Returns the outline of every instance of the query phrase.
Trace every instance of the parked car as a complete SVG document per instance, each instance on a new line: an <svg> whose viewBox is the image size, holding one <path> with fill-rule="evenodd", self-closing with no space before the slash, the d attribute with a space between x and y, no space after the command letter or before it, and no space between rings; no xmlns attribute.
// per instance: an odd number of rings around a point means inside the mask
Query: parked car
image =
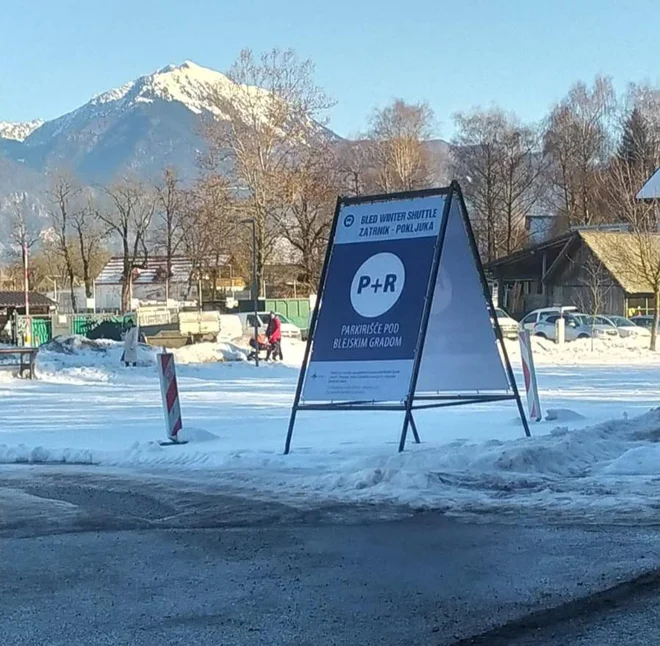
<svg viewBox="0 0 660 646"><path fill-rule="evenodd" d="M653 315L638 315L640 316L635 316L630 319L636 326L641 327L646 329L650 332L653 326Z"/></svg>
<svg viewBox="0 0 660 646"><path fill-rule="evenodd" d="M578 318L566 312L563 316L565 323L565 341L572 341L579 338L589 338L591 335L590 329L586 328ZM557 313L546 315L534 325L533 332L535 336L555 341L556 339L556 323L561 315Z"/></svg>
<svg viewBox="0 0 660 646"><path fill-rule="evenodd" d="M648 328L636 325L635 322L622 316L606 316L606 318L616 326L620 336L623 338L636 337L650 337L650 328L652 325L652 317Z"/></svg>
<svg viewBox="0 0 660 646"><path fill-rule="evenodd" d="M519 328L518 322L507 314L502 308L495 308L495 313L504 338L514 339L514 340L518 338ZM494 322L491 316L491 323L494 327Z"/></svg>
<svg viewBox="0 0 660 646"><path fill-rule="evenodd" d="M558 315L562 312L573 312L577 310L577 308L573 306L564 306L560 307L554 307L538 309L531 312L522 319L519 325L520 329L524 329L534 331L536 325L541 321L549 316Z"/></svg>
<svg viewBox="0 0 660 646"><path fill-rule="evenodd" d="M580 313L574 315L580 320L583 325L593 331L593 336L599 338L612 338L620 336L616 325L606 317L601 315L589 315Z"/></svg>
<svg viewBox="0 0 660 646"><path fill-rule="evenodd" d="M613 324L598 320L601 317L595 317L577 313L566 313L563 315L565 322L565 341L572 341L578 339L584 339L592 337L597 338L613 338L618 337L618 333L617 329ZM559 318L559 314L553 314L545 317L535 325L534 335L551 340L556 340L556 323Z"/></svg>
<svg viewBox="0 0 660 646"><path fill-rule="evenodd" d="M289 320L286 316L276 313L280 320L282 337L287 338L301 340L302 336L300 328ZM250 335L254 334L254 313L245 312L247 313L239 313L245 334ZM258 312L259 333L264 334L268 324L269 312Z"/></svg>

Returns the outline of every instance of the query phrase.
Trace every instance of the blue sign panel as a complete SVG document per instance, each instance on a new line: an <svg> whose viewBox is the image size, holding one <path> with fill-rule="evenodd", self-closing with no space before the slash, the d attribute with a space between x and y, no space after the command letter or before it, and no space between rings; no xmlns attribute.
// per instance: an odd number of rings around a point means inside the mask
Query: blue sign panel
<svg viewBox="0 0 660 646"><path fill-rule="evenodd" d="M310 401L400 401L408 394L414 358L445 200L444 194L431 196L344 205L340 210L317 321L309 366L303 390L303 399Z"/></svg>

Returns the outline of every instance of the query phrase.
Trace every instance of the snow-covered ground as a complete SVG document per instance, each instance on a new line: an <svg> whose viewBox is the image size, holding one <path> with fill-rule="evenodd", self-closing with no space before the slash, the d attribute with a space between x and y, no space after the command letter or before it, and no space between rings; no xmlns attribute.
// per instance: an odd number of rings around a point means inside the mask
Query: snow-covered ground
<svg viewBox="0 0 660 646"><path fill-rule="evenodd" d="M284 346L286 365L263 365L258 369L245 362L219 360L239 357L236 347L226 344L201 344L176 351L186 445L163 447L156 442L164 437L163 414L153 351L144 347L138 368L120 366L121 345L109 343L97 349L72 341L58 351L40 351L37 381L18 380L0 371L3 423L0 429L0 463L48 463L89 464L196 477L282 499L389 501L459 513L495 512L504 517L525 510L565 518L651 521L656 518L660 487L660 410L650 410L660 403L660 356L632 343L576 342L560 347L534 339L542 407L554 410L556 419L532 425L533 439L524 438L513 401L418 412L417 421L423 444L396 453L402 418L398 413L300 412L290 456L281 455L303 347ZM507 344L516 371L520 362L517 343Z"/></svg>

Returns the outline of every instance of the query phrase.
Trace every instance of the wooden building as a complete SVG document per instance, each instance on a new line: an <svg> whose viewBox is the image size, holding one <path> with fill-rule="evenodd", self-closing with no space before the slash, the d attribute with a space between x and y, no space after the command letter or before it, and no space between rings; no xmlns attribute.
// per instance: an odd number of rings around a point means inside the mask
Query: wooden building
<svg viewBox="0 0 660 646"><path fill-rule="evenodd" d="M485 266L492 279L497 283L498 299L501 306L514 316L521 317L534 309L559 305L576 305L581 311L627 316L636 311L647 313L652 311L654 298L648 266L655 265L660 273L660 234L647 235L642 239L625 230L580 229L499 259Z"/></svg>

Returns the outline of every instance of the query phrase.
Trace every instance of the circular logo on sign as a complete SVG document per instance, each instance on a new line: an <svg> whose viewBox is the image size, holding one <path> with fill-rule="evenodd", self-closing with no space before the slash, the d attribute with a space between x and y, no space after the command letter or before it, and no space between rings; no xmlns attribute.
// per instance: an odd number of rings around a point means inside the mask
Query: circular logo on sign
<svg viewBox="0 0 660 646"><path fill-rule="evenodd" d="M350 297L353 308L360 315L366 318L372 318L382 315L393 307L398 300L403 290L405 282L405 268L399 257L392 253L385 252L374 255L367 259L358 269L354 276L351 286Z"/></svg>
<svg viewBox="0 0 660 646"><path fill-rule="evenodd" d="M353 215L351 214L347 214L344 218L344 226L349 227L351 227L354 223L355 219Z"/></svg>

